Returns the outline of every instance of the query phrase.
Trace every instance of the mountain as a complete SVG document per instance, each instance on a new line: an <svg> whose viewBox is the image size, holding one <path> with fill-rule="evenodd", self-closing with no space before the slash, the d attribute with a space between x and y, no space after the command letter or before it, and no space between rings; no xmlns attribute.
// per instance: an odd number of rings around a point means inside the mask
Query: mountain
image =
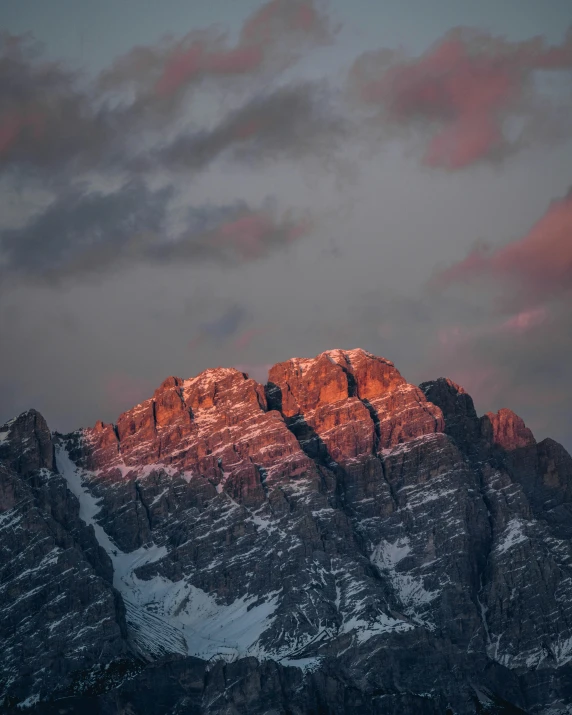
<svg viewBox="0 0 572 715"><path fill-rule="evenodd" d="M390 361L361 350L331 350L311 359L294 358L272 367L265 387L235 369L210 369L191 379L167 378L149 399L121 415L116 422L65 434L51 433L42 416L32 409L0 428L0 696L5 712L158 715L173 713L464 715L476 713L572 714L572 457L550 438L539 443L517 415L507 409L477 417L471 397L458 385L443 378L417 386L409 385Z"/></svg>

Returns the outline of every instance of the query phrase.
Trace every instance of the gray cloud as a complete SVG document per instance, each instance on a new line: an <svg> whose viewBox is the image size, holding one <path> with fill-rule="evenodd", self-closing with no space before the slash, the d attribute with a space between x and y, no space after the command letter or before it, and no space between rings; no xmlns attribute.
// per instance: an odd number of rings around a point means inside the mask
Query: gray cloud
<svg viewBox="0 0 572 715"><path fill-rule="evenodd" d="M181 260L225 262L231 265L237 261L256 259L299 238L310 227L306 222L286 215L279 218L269 205L261 210L251 209L244 201L222 206L208 205L188 210L183 230L173 235L167 233L168 204L175 192L172 185L152 192L141 179L125 183L117 192L105 193L74 185L58 195L47 207L19 228L6 230L0 233L0 261L5 276L12 274L41 277L57 281L75 274L80 275L125 267L137 262L168 263Z"/></svg>
<svg viewBox="0 0 572 715"><path fill-rule="evenodd" d="M179 41L168 40L153 47L134 49L93 82L59 63L46 60L41 47L29 36L0 35L0 172L7 189L52 191L53 199L44 209L17 218L18 227L0 227L0 270L3 277L34 276L57 282L79 275L98 275L139 262L210 261L232 265L264 256L277 248L285 247L309 229L309 223L287 213L279 217L275 207L252 208L244 201L192 207L175 233L171 228L172 199L187 188L181 173L203 171L223 152L240 162L267 156L297 156L327 151L343 129L324 104L325 92L310 84L270 90L228 114L214 130L180 135L164 148L152 150L135 162L131 160L136 149L175 134L185 90L198 84L198 75L223 80L255 74L259 70L246 61L258 47L266 59L289 48L309 46L326 38L326 20L310 0L290 3L274 0L245 21L237 47L229 47L225 37L209 32L191 33ZM171 187L153 192L140 171L150 180L162 169L177 169ZM103 192L88 188L92 184L113 186L121 176L122 188ZM163 76L177 79L178 86L163 92L159 85ZM135 83L135 93L112 97L109 90L125 88ZM200 70L195 78L192 61L199 46Z"/></svg>
<svg viewBox="0 0 572 715"><path fill-rule="evenodd" d="M203 169L225 151L232 150L230 156L236 160L263 161L282 157L297 158L310 155L325 156L333 154L341 140L347 137L348 127L345 121L332 110L327 87L314 83L309 83L283 87L254 98L228 116L213 129L192 134L182 134L168 145L136 160L133 164L139 168L161 167L185 171Z"/></svg>
<svg viewBox="0 0 572 715"><path fill-rule="evenodd" d="M4 33L0 38L0 115L1 119L0 146L0 169L16 165L48 166L65 161L76 153L87 138L93 139L98 135L105 132L94 115L87 96L80 93L76 88L77 77L57 63L45 61L31 37L15 37Z"/></svg>
<svg viewBox="0 0 572 715"><path fill-rule="evenodd" d="M260 88L261 78L266 86L300 54L331 38L328 18L312 0L270 0L244 22L237 44L231 46L225 34L214 30L193 30L180 38L165 38L155 45L135 47L92 80L64 64L46 59L43 49L31 36L0 34L0 171L16 169L27 174L43 171L42 179L64 173L72 177L85 170L130 169L128 159L141 145L173 135L187 109L188 91L204 86L207 79L228 90L236 85L242 96ZM250 131L249 122L260 122L258 147L272 152L280 143L281 154L307 152L324 145L317 138L331 136L340 129L339 123L315 106L324 99L317 87L303 86L268 92L262 99L246 100L245 106L221 120L217 129L175 139L169 148L150 154L172 164L179 148L188 156L188 169L203 168L224 149L241 140L240 132ZM292 126L288 128L284 113L291 112ZM157 167L152 163L146 166L151 171Z"/></svg>
<svg viewBox="0 0 572 715"><path fill-rule="evenodd" d="M125 184L118 192L105 194L74 186L63 192L41 212L21 228L6 230L0 234L0 249L5 271L36 276L59 277L76 272L81 273L95 271L147 254L155 238L161 231L165 220L167 205L173 189L165 189L155 192L150 192L142 181Z"/></svg>

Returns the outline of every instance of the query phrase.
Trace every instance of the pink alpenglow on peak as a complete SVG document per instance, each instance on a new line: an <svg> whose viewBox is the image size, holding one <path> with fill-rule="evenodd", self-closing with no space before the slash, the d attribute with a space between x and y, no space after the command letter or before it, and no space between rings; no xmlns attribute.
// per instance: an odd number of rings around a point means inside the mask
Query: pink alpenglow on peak
<svg viewBox="0 0 572 715"><path fill-rule="evenodd" d="M408 383L390 361L359 350L328 350L314 358L296 358L274 365L239 365L235 368L210 368L192 379L167 378L153 395L120 415L116 427L98 422L94 428L83 431L83 439L89 448L84 467L99 470L102 458L108 460L107 468L118 477L134 467L161 463L167 468L183 469L207 477L216 485L228 474L234 486L226 486L232 493L246 495L253 503L265 498L256 465L268 471L268 479L272 481L274 472L287 479L304 474L317 478L316 468L300 447L298 429L312 429L337 464L363 456L367 457L421 437L443 432L444 424L441 409L428 401L421 389ZM268 383L266 388L247 374Z"/></svg>
<svg viewBox="0 0 572 715"><path fill-rule="evenodd" d="M274 365L269 373L268 407L280 409L285 418L312 430L323 443L333 459L340 463L415 439L420 436L442 432L444 428L443 417L440 409L428 401L420 389L407 383L391 362L360 349L327 351L312 359L296 358Z"/></svg>
<svg viewBox="0 0 572 715"><path fill-rule="evenodd" d="M509 409L503 408L496 413L489 412L485 415L491 423L493 432L493 443L508 451L536 444L536 441L530 429L526 427L524 421L517 415Z"/></svg>

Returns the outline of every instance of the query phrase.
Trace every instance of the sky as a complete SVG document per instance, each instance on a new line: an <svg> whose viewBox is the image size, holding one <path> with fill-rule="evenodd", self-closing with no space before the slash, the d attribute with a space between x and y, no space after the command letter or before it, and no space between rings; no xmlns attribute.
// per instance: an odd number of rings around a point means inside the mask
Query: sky
<svg viewBox="0 0 572 715"><path fill-rule="evenodd" d="M391 360L411 383L447 375L472 394L479 414L508 406L521 416L539 439L550 436L572 449L572 6L566 1L378 0L229 0L152 2L148 0L25 0L0 7L0 423L30 407L40 410L53 430L66 431L111 420L148 396L168 375L190 377L209 367L234 366L264 383L269 365L296 356L312 357L327 349L361 347Z"/></svg>

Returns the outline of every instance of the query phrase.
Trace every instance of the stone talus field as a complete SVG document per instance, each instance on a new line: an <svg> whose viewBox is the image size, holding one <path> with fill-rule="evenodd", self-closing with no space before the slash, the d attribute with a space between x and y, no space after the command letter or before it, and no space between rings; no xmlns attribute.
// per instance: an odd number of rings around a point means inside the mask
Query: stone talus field
<svg viewBox="0 0 572 715"><path fill-rule="evenodd" d="M521 713L559 715L572 714L572 458L554 440L537 441L521 419L507 408L478 417L469 394L444 377L418 386L408 384L391 362L359 349L329 351L311 359L294 358L272 367L265 387L233 368L210 369L191 379L167 378L151 398L121 415L115 424L98 424L66 435L51 433L43 417L32 409L0 427L0 700L5 712L158 715L165 713L426 714Z"/></svg>

